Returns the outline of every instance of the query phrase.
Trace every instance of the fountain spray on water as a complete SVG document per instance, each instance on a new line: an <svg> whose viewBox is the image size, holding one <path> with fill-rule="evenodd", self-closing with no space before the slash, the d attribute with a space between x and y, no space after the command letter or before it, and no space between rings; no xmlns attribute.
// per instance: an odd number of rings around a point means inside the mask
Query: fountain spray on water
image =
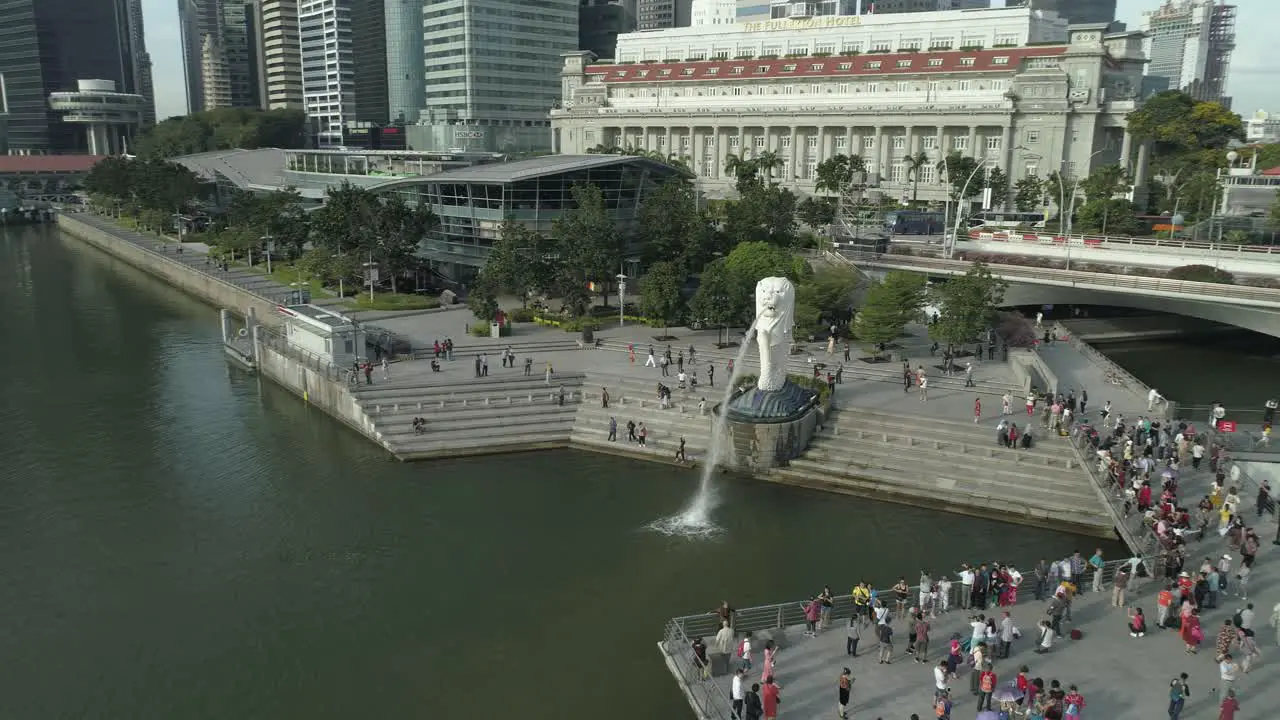
<svg viewBox="0 0 1280 720"><path fill-rule="evenodd" d="M698 491L686 509L675 515L655 521L649 525L650 529L667 535L691 537L707 537L717 534L720 529L709 517L717 502L716 492L713 482L713 476L716 468L721 462L727 437L726 426L726 409L743 371L743 363L754 336L755 320L747 331L733 364L733 369L722 393L721 401L713 415L712 428L709 446L704 461Z"/></svg>

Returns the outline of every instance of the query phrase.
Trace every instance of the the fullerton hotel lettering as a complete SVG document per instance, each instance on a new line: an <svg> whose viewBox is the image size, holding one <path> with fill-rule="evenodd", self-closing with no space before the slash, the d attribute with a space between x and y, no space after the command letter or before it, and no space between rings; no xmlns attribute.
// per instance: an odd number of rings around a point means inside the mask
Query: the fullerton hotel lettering
<svg viewBox="0 0 1280 720"><path fill-rule="evenodd" d="M744 32L753 32L777 30L806 29L811 29L837 27L856 27L861 25L861 18L857 16L830 16L818 18L790 20L784 19L743 23Z"/></svg>

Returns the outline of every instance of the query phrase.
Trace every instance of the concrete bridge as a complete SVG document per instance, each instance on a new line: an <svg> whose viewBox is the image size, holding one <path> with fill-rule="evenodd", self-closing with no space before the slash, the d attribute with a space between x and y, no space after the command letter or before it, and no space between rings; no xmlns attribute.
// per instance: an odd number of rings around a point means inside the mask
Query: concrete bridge
<svg viewBox="0 0 1280 720"><path fill-rule="evenodd" d="M1128 307L1159 312L1168 312L1233 325L1280 338L1280 289L1176 280L1118 274L991 264L990 271L1010 284L1004 298L1007 305L1076 304ZM849 256L841 255L841 259L873 273L894 270L914 271L938 278L963 274L973 265L968 261L917 257L904 255Z"/></svg>
<svg viewBox="0 0 1280 720"><path fill-rule="evenodd" d="M975 230L960 238L956 246L957 251L999 255L1012 255L1048 258L1065 261L1068 268L1073 264L1104 264L1124 267L1135 266L1167 269L1194 264L1208 265L1239 275L1267 277L1280 277L1280 246L1192 242L1180 239L1143 238L1079 235L1068 236L1011 232L983 232Z"/></svg>

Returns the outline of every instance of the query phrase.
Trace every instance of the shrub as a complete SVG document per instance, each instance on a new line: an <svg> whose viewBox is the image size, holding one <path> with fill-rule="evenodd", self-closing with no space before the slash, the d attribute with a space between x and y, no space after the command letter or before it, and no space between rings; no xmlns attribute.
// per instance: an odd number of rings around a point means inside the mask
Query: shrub
<svg viewBox="0 0 1280 720"><path fill-rule="evenodd" d="M536 315L536 311L531 308L522 308L524 307L510 311L507 315L511 322L534 322Z"/></svg>
<svg viewBox="0 0 1280 720"><path fill-rule="evenodd" d="M1238 284L1244 285L1252 287L1274 289L1280 289L1280 281L1274 278L1264 277L1248 277L1237 280Z"/></svg>
<svg viewBox="0 0 1280 720"><path fill-rule="evenodd" d="M576 318L572 320L568 320L560 323L560 328L566 332L580 332L586 329L598 330L601 325L596 319L588 317L586 318Z"/></svg>
<svg viewBox="0 0 1280 720"><path fill-rule="evenodd" d="M1189 281L1225 284L1235 284L1235 276L1231 273L1209 265L1197 264L1175 267L1167 272L1167 277L1171 279Z"/></svg>
<svg viewBox="0 0 1280 720"><path fill-rule="evenodd" d="M1020 348L1032 347L1037 339L1036 332L1033 324L1030 320L1015 312L1003 312L998 319L998 333L1009 347Z"/></svg>

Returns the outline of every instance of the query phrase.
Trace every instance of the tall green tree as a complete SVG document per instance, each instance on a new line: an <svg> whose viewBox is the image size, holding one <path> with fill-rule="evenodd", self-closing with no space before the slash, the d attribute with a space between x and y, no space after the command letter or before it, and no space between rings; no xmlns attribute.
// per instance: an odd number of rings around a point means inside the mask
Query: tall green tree
<svg viewBox="0 0 1280 720"><path fill-rule="evenodd" d="M796 215L798 200L790 190L773 183L748 186L740 192L740 198L732 202L731 208L726 215L723 230L727 243L732 246L752 242L764 242L785 247L792 247L797 241Z"/></svg>
<svg viewBox="0 0 1280 720"><path fill-rule="evenodd" d="M1087 177L1079 181L1079 189L1084 195L1086 201L1108 200L1116 195L1128 192L1131 186L1127 174L1119 164L1098 167Z"/></svg>
<svg viewBox="0 0 1280 720"><path fill-rule="evenodd" d="M562 212L553 223L556 252L559 256L554 284L563 305L576 315L584 313L591 302L588 284L594 282L602 285L615 275L621 254L621 239L616 225L605 204L603 194L598 186L587 184L576 184L571 189L574 206ZM601 294L607 303L608 293L602 290Z"/></svg>
<svg viewBox="0 0 1280 720"><path fill-rule="evenodd" d="M163 159L209 151L229 149L250 149L270 147L285 148L305 148L306 136L306 116L300 110L260 110L245 108L221 108L167 119L149 128L137 138L134 150L139 157L151 159Z"/></svg>
<svg viewBox="0 0 1280 720"><path fill-rule="evenodd" d="M867 291L866 298L855 319L852 332L859 340L874 344L891 342L900 336L908 323L914 321L923 306L925 298L925 278L918 274L900 271L891 271L882 281L871 286Z"/></svg>
<svg viewBox="0 0 1280 720"><path fill-rule="evenodd" d="M933 285L928 293L932 302L940 308L938 320L929 326L929 334L934 340L951 345L959 345L977 340L994 321L996 308L1000 305L1008 284L993 275L984 263L974 263L964 275L954 276L944 282Z"/></svg>
<svg viewBox="0 0 1280 720"><path fill-rule="evenodd" d="M668 180L647 196L640 206L637 221L637 238L643 243L646 262L656 262L660 260L672 260L680 262L689 273L707 263L718 248L716 230L707 213L699 208L696 187L689 181L683 178Z"/></svg>
<svg viewBox="0 0 1280 720"><path fill-rule="evenodd" d="M1137 110L1127 117L1127 130L1138 142L1152 142L1151 168L1156 177L1160 179L1169 199L1180 197L1182 188L1189 178L1199 172L1215 171L1226 163L1224 150L1231 140L1244 140L1244 127L1240 117L1218 103L1196 100L1179 91L1167 91L1150 98Z"/></svg>
<svg viewBox="0 0 1280 720"><path fill-rule="evenodd" d="M991 188L992 193L992 207L996 209L1005 209L1007 205L1010 186L1010 181L1008 176L1000 167L990 169L987 173L985 187Z"/></svg>
<svg viewBox="0 0 1280 720"><path fill-rule="evenodd" d="M1137 235L1142 231L1143 225L1137 218L1136 209L1130 201L1122 198L1098 198L1087 202L1077 208L1075 223L1078 231L1086 233L1104 233L1110 235Z"/></svg>
<svg viewBox="0 0 1280 720"><path fill-rule="evenodd" d="M1275 229L1280 229L1280 191L1278 191L1270 206L1269 210L1268 221L1270 226Z"/></svg>
<svg viewBox="0 0 1280 720"><path fill-rule="evenodd" d="M953 201L973 198L982 192L982 184L974 175L979 163L974 159L954 150L936 164L938 172L944 174L949 188L949 193ZM963 191L964 197L959 197Z"/></svg>
<svg viewBox="0 0 1280 720"><path fill-rule="evenodd" d="M640 282L640 302L641 312L648 318L662 322L664 327L664 336L669 334L669 327L679 323L684 314L685 306L682 290L686 276L680 263L665 261L652 264Z"/></svg>
<svg viewBox="0 0 1280 720"><path fill-rule="evenodd" d="M1042 209L1045 191L1044 182L1036 176L1027 176L1015 182L1015 191L1014 202L1016 210L1020 212L1034 212Z"/></svg>
<svg viewBox="0 0 1280 720"><path fill-rule="evenodd" d="M858 155L837 154L819 163L816 168L815 175L815 190L830 195L837 195L842 192L855 172L865 172L866 166L865 159Z"/></svg>
<svg viewBox="0 0 1280 720"><path fill-rule="evenodd" d="M549 247L549 241L525 224L509 217L502 226L499 238L494 244L480 273L486 285L499 293L517 295L521 300L522 306L526 306L529 295L534 291L545 288L550 282L550 268L546 258Z"/></svg>
<svg viewBox="0 0 1280 720"><path fill-rule="evenodd" d="M704 267L700 276L698 287L689 304L689 311L693 320L708 326L723 328L748 324L742 315L743 307L743 287L739 278L727 268L725 259L721 258L716 260Z"/></svg>
<svg viewBox="0 0 1280 720"><path fill-rule="evenodd" d="M827 197L807 197L798 204L796 211L796 217L803 223L811 228L818 229L824 228L830 225L835 221L836 207L834 199Z"/></svg>

